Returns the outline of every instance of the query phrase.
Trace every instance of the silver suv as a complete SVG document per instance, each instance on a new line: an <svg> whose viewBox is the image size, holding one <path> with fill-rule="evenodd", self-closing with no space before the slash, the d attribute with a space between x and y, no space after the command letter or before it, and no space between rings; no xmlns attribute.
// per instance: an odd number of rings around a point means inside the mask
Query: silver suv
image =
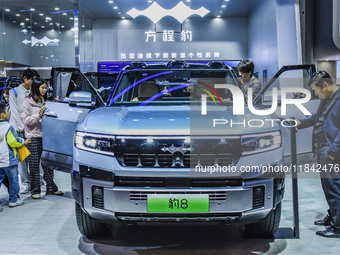
<svg viewBox="0 0 340 255"><path fill-rule="evenodd" d="M236 124L246 122L252 117L248 110L244 116L233 115L233 97L228 89L218 87L214 84L228 84L239 88L239 82L233 69L220 62L214 62L207 64L188 64L182 60L156 64L134 63L122 70L107 102L103 101L96 89L80 71L65 68L53 69L52 78L56 100L47 103L48 110L43 119L44 130L53 130L53 135L43 135L44 150L42 159L47 163L62 170L72 169L72 191L75 201L77 222L80 232L88 237L101 235L121 223L166 223L197 222L226 224L240 222L244 224L246 231L266 235L273 234L278 228L280 220L281 206L284 190L284 177L282 173L270 175L263 172L261 166L280 166L283 162L282 132L279 123L264 122L262 126L257 128ZM213 120L224 120L224 125L213 126ZM269 119L269 116L256 116L257 120ZM63 141L74 139L73 147ZM202 98L208 113L204 115Z"/></svg>

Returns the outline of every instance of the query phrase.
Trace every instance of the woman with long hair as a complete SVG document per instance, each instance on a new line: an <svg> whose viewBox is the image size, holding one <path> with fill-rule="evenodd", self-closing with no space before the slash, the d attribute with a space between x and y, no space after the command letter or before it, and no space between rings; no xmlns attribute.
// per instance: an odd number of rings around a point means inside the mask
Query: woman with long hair
<svg viewBox="0 0 340 255"><path fill-rule="evenodd" d="M25 100L20 110L20 116L25 126L25 134L26 138L31 138L31 143L27 147L31 153L28 158L30 173L30 180L31 184L30 191L33 199L40 199L41 188L40 183L40 170L39 166L42 152L42 126L41 119L46 109L45 104L47 97L47 91L48 87L45 81L40 78L35 78L31 87L31 91L29 95ZM58 190L58 188L54 181L54 171L46 166L42 165L43 171L43 177L46 182L47 189L46 190L46 195L63 195L63 192Z"/></svg>

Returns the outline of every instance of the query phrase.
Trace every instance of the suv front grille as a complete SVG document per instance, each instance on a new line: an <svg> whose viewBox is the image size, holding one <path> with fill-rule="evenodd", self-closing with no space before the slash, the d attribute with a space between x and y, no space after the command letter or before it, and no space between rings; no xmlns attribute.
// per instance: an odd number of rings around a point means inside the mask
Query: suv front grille
<svg viewBox="0 0 340 255"><path fill-rule="evenodd" d="M124 163L126 166L147 167L163 167L167 168L172 167L184 167L189 168L191 162L196 165L205 166L212 166L217 165L224 166L228 166L232 164L232 153L217 154L187 154L181 155L161 154L148 154L128 153L124 153Z"/></svg>
<svg viewBox="0 0 340 255"><path fill-rule="evenodd" d="M215 178L184 178L150 177L133 177L119 176L115 176L114 180L115 186L120 187L180 187L233 187L242 186L242 180L234 178L233 179Z"/></svg>
<svg viewBox="0 0 340 255"><path fill-rule="evenodd" d="M149 138L127 137L121 138L117 137L116 154L118 161L122 166L135 167L143 167L180 168L193 168L197 166L228 166L233 165L239 160L241 151L239 138L224 139L221 143L222 138L206 139L191 139L190 143L185 142L186 138L163 138L155 137Z"/></svg>
<svg viewBox="0 0 340 255"><path fill-rule="evenodd" d="M147 196L150 194L197 194L208 194L209 196L209 201L226 201L226 191L209 191L203 192L196 191L198 192L193 191L183 192L171 192L165 191L163 192L159 191L155 192L143 191L131 191L130 194L130 200L133 201L147 201Z"/></svg>

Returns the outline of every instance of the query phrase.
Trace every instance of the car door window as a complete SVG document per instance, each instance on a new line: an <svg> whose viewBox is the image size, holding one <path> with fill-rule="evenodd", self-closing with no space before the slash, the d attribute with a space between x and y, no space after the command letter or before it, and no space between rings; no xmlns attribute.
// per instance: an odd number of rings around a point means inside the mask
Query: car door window
<svg viewBox="0 0 340 255"><path fill-rule="evenodd" d="M58 100L64 100L67 94L67 91L70 83L71 77L71 73L67 72L60 72L57 77L55 87L55 98Z"/></svg>
<svg viewBox="0 0 340 255"><path fill-rule="evenodd" d="M78 71L73 71L71 72L56 72L55 84L54 88L55 92L54 97L56 101L64 102L68 102L68 99L71 93L75 91L86 91L91 93L91 97L93 102L95 102L96 107L103 105L102 99L98 95L93 87L83 74Z"/></svg>

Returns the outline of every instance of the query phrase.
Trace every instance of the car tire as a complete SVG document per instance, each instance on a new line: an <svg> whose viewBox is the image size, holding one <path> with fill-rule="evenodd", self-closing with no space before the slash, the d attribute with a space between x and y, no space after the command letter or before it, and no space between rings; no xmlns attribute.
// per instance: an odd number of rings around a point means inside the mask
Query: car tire
<svg viewBox="0 0 340 255"><path fill-rule="evenodd" d="M97 221L90 217L87 213L83 211L79 204L75 201L75 208L77 223L78 228L81 233L82 234L88 238L101 236L109 233L112 227L112 225L107 224Z"/></svg>
<svg viewBox="0 0 340 255"><path fill-rule="evenodd" d="M281 214L281 203L282 202L278 203L275 209L271 211L268 215L263 221L255 223L245 225L245 232L247 235L254 236L260 236L264 237L271 236L278 230L280 222Z"/></svg>

